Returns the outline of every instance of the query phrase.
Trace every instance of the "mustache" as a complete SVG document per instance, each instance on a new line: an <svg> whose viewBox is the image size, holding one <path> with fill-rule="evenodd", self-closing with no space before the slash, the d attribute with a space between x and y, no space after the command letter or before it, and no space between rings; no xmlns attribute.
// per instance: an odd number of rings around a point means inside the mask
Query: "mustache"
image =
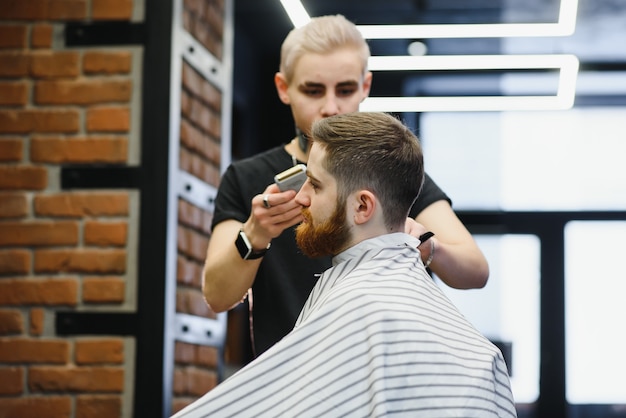
<svg viewBox="0 0 626 418"><path fill-rule="evenodd" d="M301 210L301 214L305 220L302 221L310 224L312 223L312 216L310 210L307 208L302 208Z"/></svg>

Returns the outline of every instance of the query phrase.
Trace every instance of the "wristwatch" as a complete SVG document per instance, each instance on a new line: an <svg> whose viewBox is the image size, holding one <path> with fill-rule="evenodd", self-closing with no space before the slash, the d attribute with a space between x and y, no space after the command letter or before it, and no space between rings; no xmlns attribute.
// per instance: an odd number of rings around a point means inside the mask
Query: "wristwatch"
<svg viewBox="0 0 626 418"><path fill-rule="evenodd" d="M235 244L237 248L242 259L246 260L250 260L257 259L263 257L271 245L271 241L265 249L259 251L255 251L252 246L248 238L242 228L239 232Z"/></svg>

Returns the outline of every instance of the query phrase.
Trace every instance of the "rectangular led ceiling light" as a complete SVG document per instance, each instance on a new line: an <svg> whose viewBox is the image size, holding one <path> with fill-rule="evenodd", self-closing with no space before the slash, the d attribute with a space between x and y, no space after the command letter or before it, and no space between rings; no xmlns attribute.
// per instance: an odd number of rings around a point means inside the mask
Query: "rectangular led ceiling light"
<svg viewBox="0 0 626 418"><path fill-rule="evenodd" d="M308 13L305 9L300 0L280 0L281 3L284 9L291 21L294 27L300 27L305 25L310 21L310 17Z"/></svg>
<svg viewBox="0 0 626 418"><path fill-rule="evenodd" d="M366 39L421 39L444 38L470 38L493 37L543 37L568 36L574 33L578 6L578 0L560 0L559 15L556 23L513 23L491 24L462 24L410 25L356 25ZM310 18L300 0L280 0L284 8L295 27L302 26L309 22Z"/></svg>
<svg viewBox="0 0 626 418"><path fill-rule="evenodd" d="M442 71L456 70L559 69L559 81L556 95L548 96L483 96L433 97L369 97L361 105L361 111L409 112L444 111L495 111L518 110L558 110L571 108L574 102L579 62L574 55L557 55L432 56L378 56L370 58L369 65L371 71L404 71L419 70ZM557 23L473 24L412 25L356 25L366 39L421 39L444 38L519 37L545 37L568 36L575 32L578 0L561 0ZM280 0L295 27L307 24L310 18L300 0Z"/></svg>
<svg viewBox="0 0 626 418"><path fill-rule="evenodd" d="M421 39L444 38L472 38L495 37L545 37L568 36L574 33L575 29L578 4L578 0L560 0L558 21L554 23L527 23L475 24L404 25L356 25L366 39Z"/></svg>
<svg viewBox="0 0 626 418"><path fill-rule="evenodd" d="M417 71L434 70L443 71L466 70L530 70L559 69L559 78L556 95L536 96L467 96L423 97L368 97L360 106L361 111L410 112L445 111L502 111L525 110L549 110L570 109L574 103L579 61L576 56L567 54L557 55L462 55L440 56L375 56L370 58L369 65L371 71Z"/></svg>

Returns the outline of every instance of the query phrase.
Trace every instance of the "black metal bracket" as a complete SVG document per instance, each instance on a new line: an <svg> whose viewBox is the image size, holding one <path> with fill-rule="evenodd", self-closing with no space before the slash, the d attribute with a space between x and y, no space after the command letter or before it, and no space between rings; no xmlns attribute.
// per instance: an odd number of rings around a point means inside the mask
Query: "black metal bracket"
<svg viewBox="0 0 626 418"><path fill-rule="evenodd" d="M118 188L140 188L142 177L142 171L140 167L121 166L63 166L61 169L61 189L83 188L85 189Z"/></svg>
<svg viewBox="0 0 626 418"><path fill-rule="evenodd" d="M82 23L68 22L65 27L65 45L70 47L75 46L93 46L116 45L141 45L145 43L145 28L143 23L135 23L124 21L108 21L110 22L88 23L89 24Z"/></svg>
<svg viewBox="0 0 626 418"><path fill-rule="evenodd" d="M60 311L56 313L55 322L56 334L60 336L77 335L122 335L135 336L137 331L136 320L137 314L133 313L92 312L82 312Z"/></svg>

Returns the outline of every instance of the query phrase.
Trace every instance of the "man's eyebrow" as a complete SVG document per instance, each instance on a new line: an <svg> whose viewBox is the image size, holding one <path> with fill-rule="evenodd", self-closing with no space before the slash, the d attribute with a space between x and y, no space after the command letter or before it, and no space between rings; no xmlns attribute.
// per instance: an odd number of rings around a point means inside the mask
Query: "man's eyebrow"
<svg viewBox="0 0 626 418"><path fill-rule="evenodd" d="M349 81L344 81L337 84L337 87L348 87L357 86L358 84L358 82L353 80L347 80Z"/></svg>
<svg viewBox="0 0 626 418"><path fill-rule="evenodd" d="M319 83L310 81L306 81L299 85L300 88L323 88L326 86L322 83ZM358 82L354 80L348 80L337 83L336 87L350 87L357 86Z"/></svg>
<svg viewBox="0 0 626 418"><path fill-rule="evenodd" d="M319 178L318 180L313 173L307 167L306 173L307 177L308 177L313 181L319 182Z"/></svg>
<svg viewBox="0 0 626 418"><path fill-rule="evenodd" d="M322 88L325 86L321 83L312 82L308 81L309 82L305 82L299 85L300 88L309 88L313 87L318 88Z"/></svg>

